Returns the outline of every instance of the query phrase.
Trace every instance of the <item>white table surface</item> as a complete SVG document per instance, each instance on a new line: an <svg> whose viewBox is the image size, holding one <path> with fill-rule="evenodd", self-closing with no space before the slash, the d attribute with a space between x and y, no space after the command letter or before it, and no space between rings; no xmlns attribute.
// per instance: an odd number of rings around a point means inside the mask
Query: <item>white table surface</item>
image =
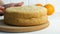
<svg viewBox="0 0 60 34"><path fill-rule="evenodd" d="M49 27L45 28L45 29L33 32L21 33L9 33L1 32L0 30L0 34L60 34L60 11L59 6L60 6L58 2L60 2L55 0L56 2L55 4L54 1L51 1L51 3L54 3L55 8L55 12L52 16L48 16L48 19L50 23ZM3 19L3 17L0 17L0 19ZM58 3L58 4L57 5L57 3Z"/></svg>

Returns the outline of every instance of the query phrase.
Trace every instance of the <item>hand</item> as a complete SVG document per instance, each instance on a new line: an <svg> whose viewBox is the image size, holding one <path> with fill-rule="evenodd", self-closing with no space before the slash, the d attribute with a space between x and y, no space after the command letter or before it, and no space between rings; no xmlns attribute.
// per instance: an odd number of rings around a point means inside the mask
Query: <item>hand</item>
<svg viewBox="0 0 60 34"><path fill-rule="evenodd" d="M0 6L0 16L1 16L5 13L3 12L5 8L2 6Z"/></svg>
<svg viewBox="0 0 60 34"><path fill-rule="evenodd" d="M25 2L22 2L18 3L11 3L3 5L5 8L12 7L22 6L24 3Z"/></svg>
<svg viewBox="0 0 60 34"><path fill-rule="evenodd" d="M23 2L19 2L21 3L13 3L2 5L0 7L0 16L4 15L4 13L5 9L9 7L14 7L21 6L25 3Z"/></svg>

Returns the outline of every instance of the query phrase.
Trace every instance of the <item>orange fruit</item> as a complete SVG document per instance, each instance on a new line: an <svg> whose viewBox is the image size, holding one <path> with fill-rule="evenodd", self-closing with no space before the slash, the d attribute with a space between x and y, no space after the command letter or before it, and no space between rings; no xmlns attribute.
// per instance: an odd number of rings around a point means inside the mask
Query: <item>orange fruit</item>
<svg viewBox="0 0 60 34"><path fill-rule="evenodd" d="M37 6L44 6L41 4L34 4Z"/></svg>
<svg viewBox="0 0 60 34"><path fill-rule="evenodd" d="M50 4L47 4L43 7L46 7L48 11L47 10L47 15L52 15L54 12L54 6Z"/></svg>

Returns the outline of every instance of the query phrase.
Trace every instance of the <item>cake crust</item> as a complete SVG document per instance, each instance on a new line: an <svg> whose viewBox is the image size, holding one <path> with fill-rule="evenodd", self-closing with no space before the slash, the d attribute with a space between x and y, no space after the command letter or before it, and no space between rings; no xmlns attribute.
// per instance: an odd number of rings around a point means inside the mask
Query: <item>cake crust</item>
<svg viewBox="0 0 60 34"><path fill-rule="evenodd" d="M33 6L24 6L22 7L11 7L6 9L4 16L4 22L7 24L19 26L30 26L42 24L47 22L48 20L47 13L47 9L43 7Z"/></svg>

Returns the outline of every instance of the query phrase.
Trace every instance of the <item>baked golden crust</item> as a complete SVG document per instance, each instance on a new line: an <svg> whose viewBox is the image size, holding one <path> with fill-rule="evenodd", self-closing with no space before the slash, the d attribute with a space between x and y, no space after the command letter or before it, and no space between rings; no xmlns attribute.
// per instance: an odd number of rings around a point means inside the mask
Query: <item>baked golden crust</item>
<svg viewBox="0 0 60 34"><path fill-rule="evenodd" d="M6 14L5 17L7 15L9 18L10 16L17 18L41 18L39 17L47 15L47 9L46 8L41 6L42 7L36 6L24 6L22 7L15 7L7 8L5 14ZM12 16L12 15L13 15L14 16Z"/></svg>
<svg viewBox="0 0 60 34"><path fill-rule="evenodd" d="M5 18L5 23L6 23L19 26L30 26L42 24L47 22L48 20L49 19L45 16L38 18L32 18L28 19L20 18L21 19L13 18Z"/></svg>
<svg viewBox="0 0 60 34"><path fill-rule="evenodd" d="M48 21L47 14L47 9L43 7L33 6L26 6L22 7L15 7L7 8L4 15L4 19L5 23L12 25L21 26L30 26L42 24L47 22ZM13 10L12 11L12 9L13 9Z"/></svg>

